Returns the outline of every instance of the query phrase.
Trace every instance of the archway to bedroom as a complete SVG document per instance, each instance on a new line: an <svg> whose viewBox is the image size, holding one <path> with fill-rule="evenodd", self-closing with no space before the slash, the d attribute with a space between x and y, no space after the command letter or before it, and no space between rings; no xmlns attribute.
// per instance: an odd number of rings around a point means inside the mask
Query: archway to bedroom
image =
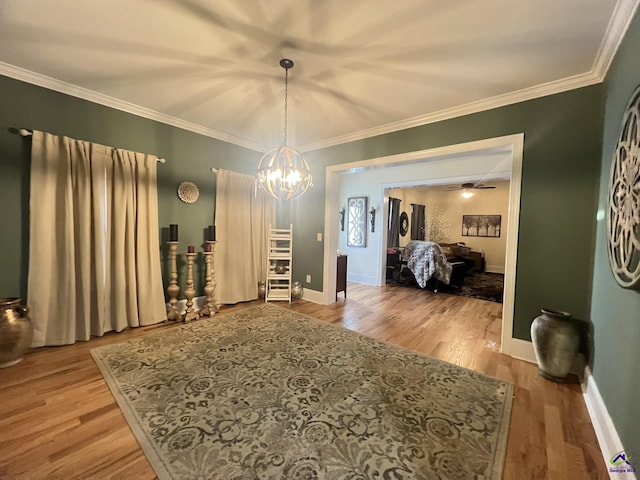
<svg viewBox="0 0 640 480"><path fill-rule="evenodd" d="M502 235L505 235L504 290L502 316L501 351L508 354L517 351L512 338L520 192L520 180L524 134L518 134L374 159L328 167L326 175L325 236L325 257L323 291L325 304L335 302L336 266L336 251L347 250L351 270L350 281L380 286L386 284L387 234L389 199L386 189L419 185L435 188L469 182L508 182L508 218L502 218ZM373 208L376 212L374 233L370 228L368 214L366 248L344 248L346 234L340 227L340 211L347 206L348 199L354 196L367 198L367 213Z"/></svg>

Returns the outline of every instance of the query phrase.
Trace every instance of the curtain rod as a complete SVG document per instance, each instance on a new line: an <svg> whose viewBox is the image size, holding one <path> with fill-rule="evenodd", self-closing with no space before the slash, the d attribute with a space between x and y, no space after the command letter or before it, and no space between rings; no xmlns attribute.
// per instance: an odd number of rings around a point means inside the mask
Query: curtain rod
<svg viewBox="0 0 640 480"><path fill-rule="evenodd" d="M212 173L217 174L224 169L213 167L209 169ZM228 171L242 175L252 176L251 175L251 174L244 173L235 171L236 170L231 170L225 169Z"/></svg>
<svg viewBox="0 0 640 480"><path fill-rule="evenodd" d="M33 131L29 129L21 128L11 128L9 129L12 133L19 134L24 137L31 136L33 135ZM158 158L158 162L163 164L166 163L166 159L162 158Z"/></svg>

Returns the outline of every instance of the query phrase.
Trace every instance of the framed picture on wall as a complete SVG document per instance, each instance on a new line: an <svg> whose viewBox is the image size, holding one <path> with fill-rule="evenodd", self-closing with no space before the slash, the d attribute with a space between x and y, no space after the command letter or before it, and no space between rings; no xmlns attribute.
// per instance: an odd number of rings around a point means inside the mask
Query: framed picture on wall
<svg viewBox="0 0 640 480"><path fill-rule="evenodd" d="M485 237L494 237L496 238L501 236L501 215L463 215L462 222L462 236Z"/></svg>
<svg viewBox="0 0 640 480"><path fill-rule="evenodd" d="M347 245L354 247L366 247L367 225L367 209L368 197L352 197L348 199L347 218Z"/></svg>

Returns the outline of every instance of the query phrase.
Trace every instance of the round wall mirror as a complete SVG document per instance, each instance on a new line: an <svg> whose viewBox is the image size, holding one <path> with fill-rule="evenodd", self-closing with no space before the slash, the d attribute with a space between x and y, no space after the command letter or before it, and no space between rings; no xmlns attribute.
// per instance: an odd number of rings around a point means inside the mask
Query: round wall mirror
<svg viewBox="0 0 640 480"><path fill-rule="evenodd" d="M406 212L402 212L400 215L400 232L401 236L405 237L408 231L409 225L409 223L408 215Z"/></svg>

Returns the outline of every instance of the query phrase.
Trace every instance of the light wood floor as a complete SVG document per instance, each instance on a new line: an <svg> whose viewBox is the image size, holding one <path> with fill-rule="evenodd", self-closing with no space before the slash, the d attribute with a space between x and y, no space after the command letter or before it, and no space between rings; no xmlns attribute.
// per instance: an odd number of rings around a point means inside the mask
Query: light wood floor
<svg viewBox="0 0 640 480"><path fill-rule="evenodd" d="M327 307L299 300L289 306L296 311L514 383L515 394L504 473L504 479L607 479L608 475L578 384L557 384L539 378L536 366L500 354L501 304L396 286L372 287L349 283L347 298ZM90 354L88 349L173 326L165 324L116 333L70 346L42 348L28 354L20 364L0 370L0 479L112 478L133 479L151 479L155 477ZM223 308L222 313L246 307L250 303Z"/></svg>

